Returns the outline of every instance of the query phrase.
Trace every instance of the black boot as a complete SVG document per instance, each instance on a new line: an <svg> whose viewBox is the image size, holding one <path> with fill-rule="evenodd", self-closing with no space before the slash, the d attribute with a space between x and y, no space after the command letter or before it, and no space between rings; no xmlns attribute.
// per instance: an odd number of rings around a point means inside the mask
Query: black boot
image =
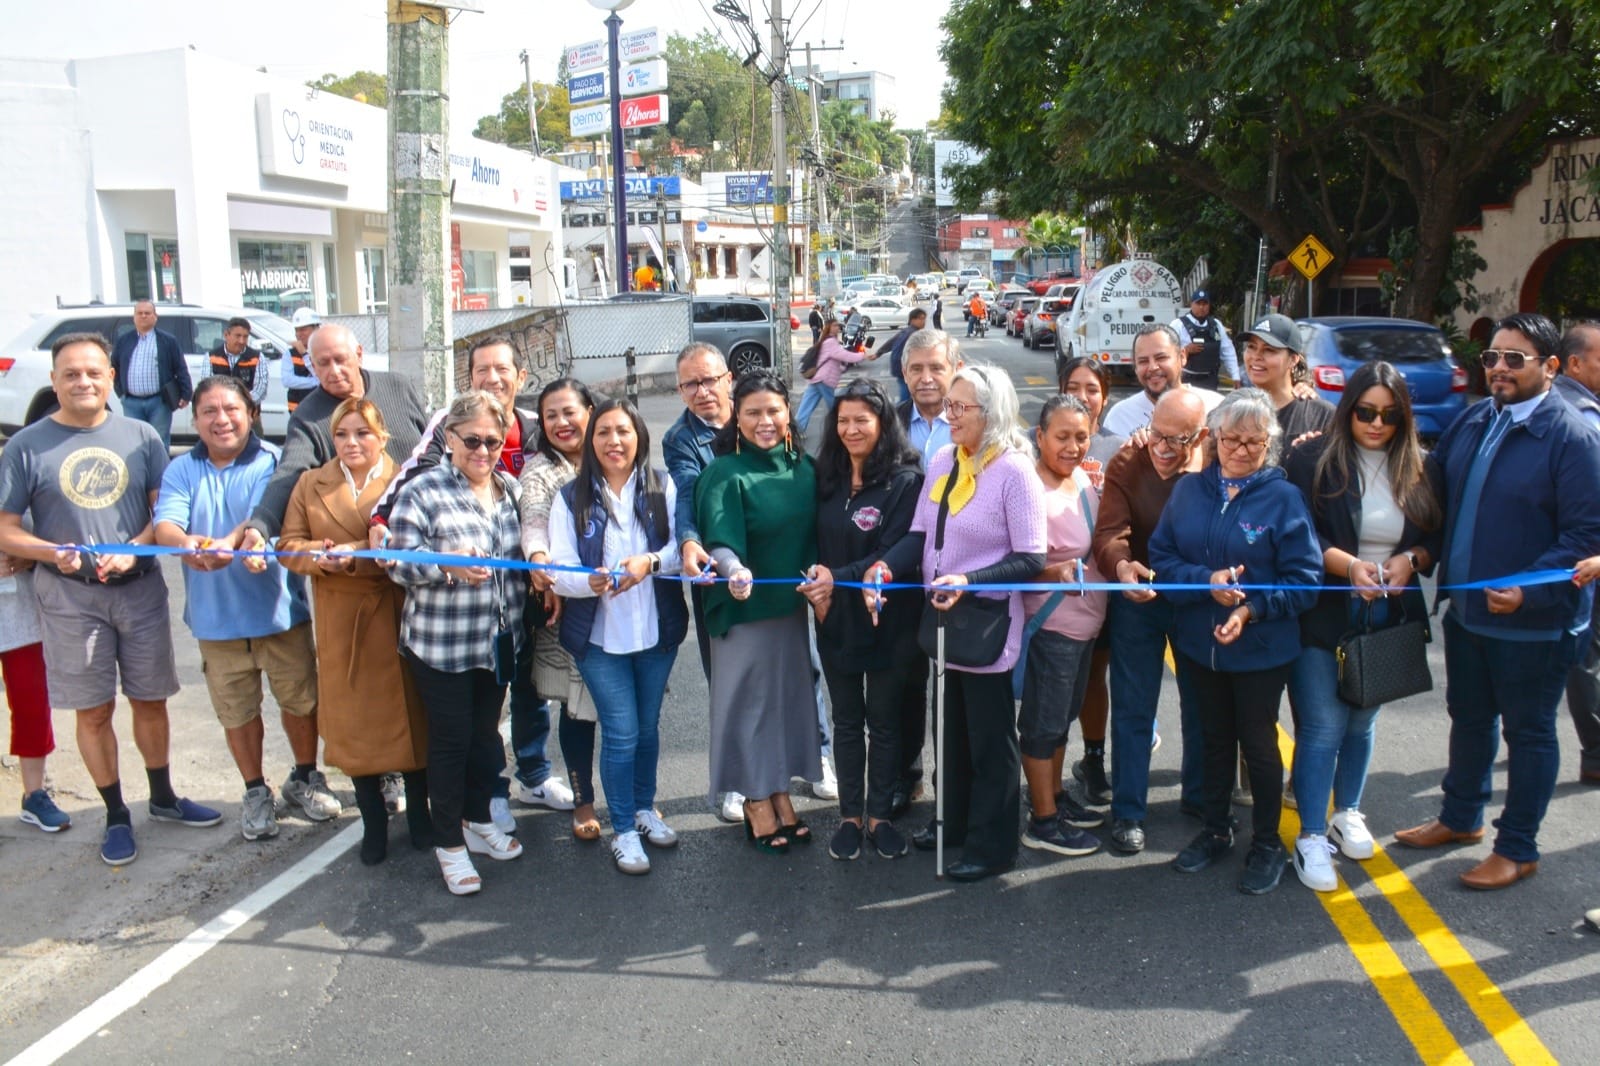
<svg viewBox="0 0 1600 1066"><path fill-rule="evenodd" d="M406 814L411 843L415 850L426 850L435 846L435 838L429 806L429 797L426 770L403 773L406 798Z"/></svg>
<svg viewBox="0 0 1600 1066"><path fill-rule="evenodd" d="M387 852L388 816L382 793L380 775L361 775L352 778L358 807L362 817L363 835L360 851L360 860L365 865L375 865L385 860Z"/></svg>

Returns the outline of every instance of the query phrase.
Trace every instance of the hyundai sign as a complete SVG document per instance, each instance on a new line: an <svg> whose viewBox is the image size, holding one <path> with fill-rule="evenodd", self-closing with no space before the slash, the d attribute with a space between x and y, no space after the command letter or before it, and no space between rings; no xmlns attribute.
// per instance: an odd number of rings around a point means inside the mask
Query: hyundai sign
<svg viewBox="0 0 1600 1066"><path fill-rule="evenodd" d="M570 76L568 82L569 103L574 106L607 99L607 75L603 70L590 73Z"/></svg>
<svg viewBox="0 0 1600 1066"><path fill-rule="evenodd" d="M773 204L773 196L770 173L753 173L751 174L728 174L725 179L726 204L731 205Z"/></svg>
<svg viewBox="0 0 1600 1066"><path fill-rule="evenodd" d="M625 192L628 197L645 197L655 195L678 197L681 193L681 179L677 176L664 176L652 177L638 176L625 179ZM597 200L608 198L612 187L609 179L585 179L560 182L560 197L562 201Z"/></svg>

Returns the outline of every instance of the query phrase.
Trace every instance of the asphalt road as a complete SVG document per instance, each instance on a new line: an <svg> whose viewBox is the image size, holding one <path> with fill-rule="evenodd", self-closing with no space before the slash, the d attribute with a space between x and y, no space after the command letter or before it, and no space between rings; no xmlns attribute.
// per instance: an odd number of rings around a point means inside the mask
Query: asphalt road
<svg viewBox="0 0 1600 1066"><path fill-rule="evenodd" d="M1600 972L1600 938L1579 929L1581 912L1600 903L1600 790L1582 788L1566 723L1560 783L1541 837L1546 857L1538 876L1505 892L1477 896L1458 887L1455 877L1487 853L1486 845L1429 854L1392 847L1367 864L1337 864L1349 891L1319 898L1288 874L1276 894L1252 899L1234 891L1242 854L1190 878L1166 867L1196 827L1178 813L1175 687L1165 684L1146 853L1049 860L1027 851L1013 874L971 887L935 881L930 857L833 863L822 842L780 858L758 854L706 804L706 689L690 639L674 670L663 718L660 806L683 838L643 879L619 875L602 845L575 843L562 813L518 811L525 856L510 864L481 863L486 888L477 898L450 898L429 855L411 852L397 822L389 861L369 870L348 849L161 984L128 991L128 1010L93 1021L63 1061L151 1063L257 1060L487 1062L1223 1062L1588 1061ZM235 829L240 791L174 605L185 690L173 703L175 781L189 794L227 809L225 826L202 832L144 825L137 757L125 741L123 757L143 855L116 872L98 863L99 808L74 749L69 711L56 714L60 752L50 763L60 798L79 824L56 839L6 820L0 827L0 1061L49 1036L123 981L143 982L162 953L299 864L355 819L319 828L288 821L278 841L246 844ZM1441 648L1430 651L1438 691L1384 709L1365 807L1379 841L1435 813L1446 741ZM994 331L964 350L1010 369L1033 406L1048 388L1049 360ZM807 798L796 801L824 841L835 823L829 805ZM279 779L288 763L281 735L269 726L269 774ZM676 413L671 396L644 404L657 434ZM16 771L0 774L0 806L18 802ZM911 830L930 816L926 800L903 823Z"/></svg>

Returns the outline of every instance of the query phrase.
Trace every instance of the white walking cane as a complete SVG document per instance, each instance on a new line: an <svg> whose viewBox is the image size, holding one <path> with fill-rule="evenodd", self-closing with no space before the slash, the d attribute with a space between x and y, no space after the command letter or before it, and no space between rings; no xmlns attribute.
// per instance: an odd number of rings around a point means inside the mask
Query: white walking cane
<svg viewBox="0 0 1600 1066"><path fill-rule="evenodd" d="M945 666L946 610L938 612L936 629L934 702L935 756L934 779L935 801L935 815L934 819L935 839L936 880L943 880L945 868L944 859L944 734Z"/></svg>

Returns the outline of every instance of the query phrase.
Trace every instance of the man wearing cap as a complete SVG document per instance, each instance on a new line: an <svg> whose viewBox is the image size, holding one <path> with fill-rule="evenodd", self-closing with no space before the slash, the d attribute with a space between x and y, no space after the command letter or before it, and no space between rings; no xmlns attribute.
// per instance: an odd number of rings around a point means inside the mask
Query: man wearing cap
<svg viewBox="0 0 1600 1066"><path fill-rule="evenodd" d="M299 403L318 387L318 381L312 370L309 349L310 337L322 322L318 313L310 307L301 307L294 311L291 321L295 331L295 339L284 365L282 375L287 394L287 407L289 412L294 412Z"/></svg>
<svg viewBox="0 0 1600 1066"><path fill-rule="evenodd" d="M1181 315L1171 323L1187 359L1183 375L1184 383L1212 390L1219 388L1219 371L1225 370L1232 381L1240 382L1239 365L1235 348L1222 323L1211 317L1211 300L1208 289L1198 289L1191 296L1190 311Z"/></svg>
<svg viewBox="0 0 1600 1066"><path fill-rule="evenodd" d="M114 373L113 383L124 415L147 423L157 431L164 445L170 446L172 412L188 406L192 396L192 380L178 341L172 334L157 328L157 310L152 300L139 300L134 305L134 331L118 337L111 356Z"/></svg>
<svg viewBox="0 0 1600 1066"><path fill-rule="evenodd" d="M1242 334L1244 349L1244 368L1249 384L1266 391L1272 398L1285 442L1292 442L1307 432L1321 432L1333 418L1335 407L1312 390L1297 390L1293 378L1294 367L1303 350L1298 329L1292 320L1280 314L1268 314L1261 317L1252 328Z"/></svg>

